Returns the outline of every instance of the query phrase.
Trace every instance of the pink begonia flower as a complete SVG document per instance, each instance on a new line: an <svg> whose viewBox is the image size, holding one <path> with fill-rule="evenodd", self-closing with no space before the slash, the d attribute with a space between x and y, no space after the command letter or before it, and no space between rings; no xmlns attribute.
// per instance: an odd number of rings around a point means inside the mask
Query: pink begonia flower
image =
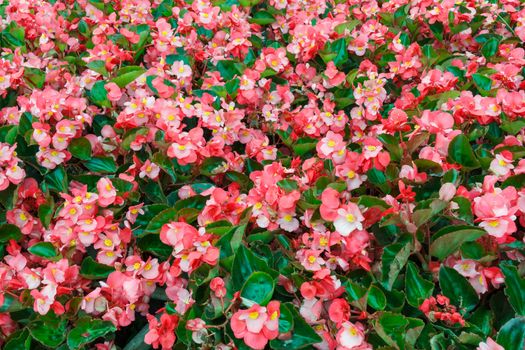
<svg viewBox="0 0 525 350"><path fill-rule="evenodd" d="M192 226L184 222L173 222L166 224L161 228L160 235L160 240L164 243L173 247L174 249L174 253L178 253L186 249L190 249L193 245L194 240L199 234L197 230Z"/></svg>
<svg viewBox="0 0 525 350"><path fill-rule="evenodd" d="M148 321L149 325L149 330L146 334L144 340L145 344L150 344L154 349L158 349L159 347L164 350L172 349L176 339L175 330L178 324L178 316L174 315L168 315L167 313L163 313L160 318L160 323L156 317L149 314L147 316Z"/></svg>
<svg viewBox="0 0 525 350"><path fill-rule="evenodd" d="M120 88L117 84L116 84L112 82L105 84L104 88L107 90L107 96L109 100L114 102L119 101L122 96L122 92Z"/></svg>
<svg viewBox="0 0 525 350"><path fill-rule="evenodd" d="M31 291L31 295L34 299L33 309L40 314L43 315L47 314L51 307L55 301L55 298L57 290L57 286L54 284L49 284L43 287L40 291L35 289Z"/></svg>
<svg viewBox="0 0 525 350"><path fill-rule="evenodd" d="M223 298L226 294L225 282L224 281L221 277L214 277L210 282L210 289L214 292L215 296L219 298Z"/></svg>
<svg viewBox="0 0 525 350"><path fill-rule="evenodd" d="M440 199L444 201L450 201L455 196L456 192L456 188L454 184L452 183L446 183L441 186L441 187L439 191L439 199Z"/></svg>
<svg viewBox="0 0 525 350"><path fill-rule="evenodd" d="M517 196L516 192L511 188L507 188L499 193L487 193L482 196L474 198L473 212L481 222L479 226L485 229L489 235L500 238L506 235L511 234L517 230L515 222L515 214L518 208L511 205L511 200Z"/></svg>
<svg viewBox="0 0 525 350"><path fill-rule="evenodd" d="M140 169L139 177L142 178L147 177L154 180L158 177L160 171L160 167L156 164L150 161L151 160L146 160L146 161Z"/></svg>
<svg viewBox="0 0 525 350"><path fill-rule="evenodd" d="M337 343L341 346L337 349L343 350L347 350L354 349L362 345L365 340L362 326L359 324L354 324L348 321L343 323L336 336Z"/></svg>
<svg viewBox="0 0 525 350"><path fill-rule="evenodd" d="M317 152L326 159L334 153L338 152L346 146L343 140L343 137L339 134L334 133L331 131L329 131L325 138L321 139L317 145Z"/></svg>
<svg viewBox="0 0 525 350"><path fill-rule="evenodd" d="M98 287L88 294L82 299L81 308L83 310L87 313L92 314L96 314L104 312L107 308L108 302L105 297L101 295L101 288Z"/></svg>
<svg viewBox="0 0 525 350"><path fill-rule="evenodd" d="M278 322L280 314L280 303L277 301L271 301L266 308L256 304L255 304L246 310L240 310L233 314L230 324L236 338L243 339L246 344L247 345L256 350L260 350L264 349L269 340L274 339L278 336Z"/></svg>
<svg viewBox="0 0 525 350"><path fill-rule="evenodd" d="M106 207L114 203L116 198L116 190L112 183L110 179L106 178L102 178L97 182L98 198L98 202L101 207Z"/></svg>
<svg viewBox="0 0 525 350"><path fill-rule="evenodd" d="M347 236L355 230L362 230L363 228L362 222L364 221L364 217L362 216L361 212L356 204L352 203L347 204L337 210L338 217L334 221L334 226L337 231L343 236Z"/></svg>
<svg viewBox="0 0 525 350"><path fill-rule="evenodd" d="M512 153L507 151L503 151L495 156L495 158L491 161L490 165L489 170L497 176L502 177L508 175L512 169L514 169Z"/></svg>

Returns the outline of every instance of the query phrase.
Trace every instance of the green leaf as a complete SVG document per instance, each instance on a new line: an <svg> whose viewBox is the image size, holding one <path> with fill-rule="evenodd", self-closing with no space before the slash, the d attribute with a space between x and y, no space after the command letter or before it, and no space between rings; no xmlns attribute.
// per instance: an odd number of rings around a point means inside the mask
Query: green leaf
<svg viewBox="0 0 525 350"><path fill-rule="evenodd" d="M407 262L409 257L411 254L412 245L409 241L402 243L396 243L386 246L383 251L381 268L382 274L382 278L381 283L386 290L390 291L393 285L399 274Z"/></svg>
<svg viewBox="0 0 525 350"><path fill-rule="evenodd" d="M1 33L0 37L2 40L2 44L9 46L13 48L25 46L25 31L24 27L18 25L15 21L11 21L7 26L5 30ZM5 40L5 44L4 43Z"/></svg>
<svg viewBox="0 0 525 350"><path fill-rule="evenodd" d="M490 58L496 54L499 46L499 42L498 38L494 37L492 37L486 41L483 45L481 49L482 54L487 58Z"/></svg>
<svg viewBox="0 0 525 350"><path fill-rule="evenodd" d="M225 175L227 179L233 182L237 183L241 186L241 190L248 192L253 186L253 181L246 175L245 174L233 171L227 171Z"/></svg>
<svg viewBox="0 0 525 350"><path fill-rule="evenodd" d="M28 330L25 327L24 329L17 331L11 335L3 346L2 350L31 350L31 342L32 338L30 335Z"/></svg>
<svg viewBox="0 0 525 350"><path fill-rule="evenodd" d="M403 155L403 151L400 145L399 144L398 138L395 137L389 134L381 134L377 136L379 140L383 143L389 152L392 160L395 161L399 162L401 159Z"/></svg>
<svg viewBox="0 0 525 350"><path fill-rule="evenodd" d="M318 140L313 138L306 137L302 137L301 139L300 137L292 147L294 153L299 156L304 156L316 149L316 147Z"/></svg>
<svg viewBox="0 0 525 350"><path fill-rule="evenodd" d="M115 173L117 170L117 166L114 159L110 157L97 156L90 159L83 163L90 171L100 173Z"/></svg>
<svg viewBox="0 0 525 350"><path fill-rule="evenodd" d="M105 61L101 60L95 60L86 64L86 67L104 76L107 76L108 74L107 69L106 71Z"/></svg>
<svg viewBox="0 0 525 350"><path fill-rule="evenodd" d="M222 61L218 61L216 65L217 69L220 73L224 80L227 81L232 80L237 74L237 76L241 76L243 74L244 70L244 65L240 63L233 60L220 60Z"/></svg>
<svg viewBox="0 0 525 350"><path fill-rule="evenodd" d="M314 330L311 326L307 324L303 317L299 314L295 307L290 303L281 304L281 314L284 308L292 316L291 318L294 322L290 338L284 340L278 339L274 339L270 341L270 348L276 350L287 350L292 349L296 350L303 349L308 349L312 348L312 345L321 342L322 340L318 334Z"/></svg>
<svg viewBox="0 0 525 350"><path fill-rule="evenodd" d="M444 30L443 25L441 22L437 21L429 25L430 28L435 37L440 41L443 41L443 36Z"/></svg>
<svg viewBox="0 0 525 350"><path fill-rule="evenodd" d="M480 164L476 157L467 137L463 134L458 134L450 143L448 149L448 155L455 163L459 164L468 169L472 169L479 168Z"/></svg>
<svg viewBox="0 0 525 350"><path fill-rule="evenodd" d="M146 71L144 68L137 66L128 66L119 70L118 74L117 72L117 77L112 80L115 84L117 84L120 88L124 88L125 87L132 82L142 75Z"/></svg>
<svg viewBox="0 0 525 350"><path fill-rule="evenodd" d="M439 272L439 283L443 294L449 298L454 305L458 305L464 308L468 311L474 309L479 300L478 295L470 283L460 274L454 269L442 265Z"/></svg>
<svg viewBox="0 0 525 350"><path fill-rule="evenodd" d="M68 147L69 152L75 157L82 160L87 160L91 158L91 151L92 153L91 143L84 137L80 137L82 138L76 138L72 140Z"/></svg>
<svg viewBox="0 0 525 350"><path fill-rule="evenodd" d="M67 344L71 350L78 349L86 344L90 343L100 337L102 337L109 333L116 331L116 327L109 321L104 321L96 319L82 319L69 333L67 337Z"/></svg>
<svg viewBox="0 0 525 350"><path fill-rule="evenodd" d="M361 195L358 200L358 204L368 208L374 207L378 207L385 210L391 207L390 205L389 205L383 200L377 197L366 195Z"/></svg>
<svg viewBox="0 0 525 350"><path fill-rule="evenodd" d="M249 300L261 305L265 306L272 298L275 286L275 282L273 278L268 274L264 272L253 272L248 278L244 284L241 291L241 297Z"/></svg>
<svg viewBox="0 0 525 350"><path fill-rule="evenodd" d="M28 250L31 254L48 259L55 258L59 255L55 247L52 243L48 242L40 242L35 244L28 248Z"/></svg>
<svg viewBox="0 0 525 350"><path fill-rule="evenodd" d="M160 236L157 234L148 234L139 238L137 244L141 251L149 252L161 258L166 259L170 256L173 251L172 247L165 244L160 240Z"/></svg>
<svg viewBox="0 0 525 350"><path fill-rule="evenodd" d="M335 32L340 35L344 33L346 31L351 32L357 25L361 24L361 21L360 21L356 19L350 21L342 23L338 25L334 28Z"/></svg>
<svg viewBox="0 0 525 350"><path fill-rule="evenodd" d="M278 275L277 271L270 269L266 261L254 255L253 252L242 245L240 245L235 254L232 269L232 281L234 287L240 289L251 275L255 272L260 271L265 272L274 278Z"/></svg>
<svg viewBox="0 0 525 350"><path fill-rule="evenodd" d="M431 243L430 250L430 254L442 260L459 249L463 243L475 241L486 234L486 230L472 226L450 226L442 229L435 234L437 238Z"/></svg>
<svg viewBox="0 0 525 350"><path fill-rule="evenodd" d="M409 304L415 307L419 307L423 301L423 300L428 298L432 295L434 288L434 283L423 278L419 273L417 266L412 262L408 262L405 277L405 282L406 298Z"/></svg>
<svg viewBox="0 0 525 350"><path fill-rule="evenodd" d="M0 243L6 243L10 240L13 240L18 241L21 237L22 239L22 234L20 229L18 226L11 224L4 224L0 226Z"/></svg>
<svg viewBox="0 0 525 350"><path fill-rule="evenodd" d="M260 3L263 0L239 0L239 3L244 7L251 7L256 5Z"/></svg>
<svg viewBox="0 0 525 350"><path fill-rule="evenodd" d="M522 350L525 346L525 317L517 317L510 320L502 326L498 333L496 340L498 344L502 346L506 350Z"/></svg>
<svg viewBox="0 0 525 350"><path fill-rule="evenodd" d="M511 186L516 187L514 188L519 189L525 187L525 173L521 173L521 174L514 175L509 177L502 183L501 188L505 188Z"/></svg>
<svg viewBox="0 0 525 350"><path fill-rule="evenodd" d="M108 100L107 95L107 90L105 89L105 85L104 81L98 81L93 84L93 85L90 91L89 91L88 95L91 101L97 105L103 107L111 107L111 102Z"/></svg>
<svg viewBox="0 0 525 350"><path fill-rule="evenodd" d="M164 210L159 213L153 217L147 226L144 232L146 234L159 234L162 227L166 224L172 221L176 221L177 214L180 209L172 207Z"/></svg>
<svg viewBox="0 0 525 350"><path fill-rule="evenodd" d="M292 192L290 191L298 190L298 185L296 181L294 180L284 179L277 182L277 186L278 186L287 192Z"/></svg>
<svg viewBox="0 0 525 350"><path fill-rule="evenodd" d="M22 310L26 308L18 299L14 297L10 294L6 293L4 295L4 300L2 305L0 305L0 313L4 313L7 312L9 313L18 311Z"/></svg>
<svg viewBox="0 0 525 350"><path fill-rule="evenodd" d="M374 167L370 169L369 169L367 173L368 180L373 184L379 188L382 192L388 193L390 189L389 185L387 183L387 179L385 173L381 171Z"/></svg>
<svg viewBox="0 0 525 350"><path fill-rule="evenodd" d="M52 201L51 203L47 203L41 204L38 208L38 216L42 224L45 228L48 228L50 223L51 222L54 210L54 204Z"/></svg>
<svg viewBox="0 0 525 350"><path fill-rule="evenodd" d="M385 295L381 289L374 285L371 285L368 290L367 298L367 302L370 307L376 310L382 310L386 307L386 303L387 304Z"/></svg>
<svg viewBox="0 0 525 350"><path fill-rule="evenodd" d="M254 13L252 17L248 19L248 23L253 23L261 25L265 25L273 23L276 21L275 17L270 13L267 11L262 10Z"/></svg>
<svg viewBox="0 0 525 350"><path fill-rule="evenodd" d="M44 85L46 76L45 72L37 68L25 67L24 70L24 76L26 83L30 86L34 88L41 89Z"/></svg>
<svg viewBox="0 0 525 350"><path fill-rule="evenodd" d="M16 125L5 125L0 127L0 142L5 142L11 145L14 145L18 132L18 126Z"/></svg>
<svg viewBox="0 0 525 350"><path fill-rule="evenodd" d="M59 318L53 315L55 314L51 312L44 317L40 317L36 320L32 322L28 325L28 329L33 338L42 344L48 347L55 349L66 339L67 320Z"/></svg>
<svg viewBox="0 0 525 350"><path fill-rule="evenodd" d="M46 186L49 190L53 190L60 193L68 193L68 184L69 184L66 172L62 166L59 166L51 172L45 176L45 182Z"/></svg>
<svg viewBox="0 0 525 350"><path fill-rule="evenodd" d="M472 76L474 83L478 89L479 89L483 91L487 91L491 90L492 84L492 80L489 78L483 75L478 73L474 73Z"/></svg>
<svg viewBox="0 0 525 350"><path fill-rule="evenodd" d="M279 326L279 333L286 333L292 330L294 326L294 320L292 312L288 308L283 305L280 309Z"/></svg>
<svg viewBox="0 0 525 350"><path fill-rule="evenodd" d="M510 134L515 135L519 132L525 128L525 118L519 118L517 119L512 121L508 120L504 120L501 125L501 129Z"/></svg>
<svg viewBox="0 0 525 350"><path fill-rule="evenodd" d="M205 159L202 163L200 167L200 173L206 176L213 176L226 171L227 169L227 162L223 158L217 157L210 157Z"/></svg>
<svg viewBox="0 0 525 350"><path fill-rule="evenodd" d="M85 278L90 280L107 279L108 275L116 270L111 266L103 264L96 262L93 258L89 257L84 258L81 265L80 271L80 275Z"/></svg>
<svg viewBox="0 0 525 350"><path fill-rule="evenodd" d="M520 276L516 267L507 262L504 262L499 265L505 277L505 294L508 298L509 302L518 315L525 316L525 279Z"/></svg>
<svg viewBox="0 0 525 350"><path fill-rule="evenodd" d="M403 349L404 347L405 330L409 323L409 322L404 315L389 312L385 312L380 314L379 318L374 322L373 321L373 326L379 336L389 345L398 349Z"/></svg>

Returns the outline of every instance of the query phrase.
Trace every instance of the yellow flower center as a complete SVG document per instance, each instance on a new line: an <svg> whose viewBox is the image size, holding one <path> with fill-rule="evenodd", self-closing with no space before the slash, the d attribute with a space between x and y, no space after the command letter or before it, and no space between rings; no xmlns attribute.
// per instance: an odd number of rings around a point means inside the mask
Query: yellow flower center
<svg viewBox="0 0 525 350"><path fill-rule="evenodd" d="M490 225L488 226L495 227L499 226L499 221L495 220L492 221L491 220L488 224Z"/></svg>

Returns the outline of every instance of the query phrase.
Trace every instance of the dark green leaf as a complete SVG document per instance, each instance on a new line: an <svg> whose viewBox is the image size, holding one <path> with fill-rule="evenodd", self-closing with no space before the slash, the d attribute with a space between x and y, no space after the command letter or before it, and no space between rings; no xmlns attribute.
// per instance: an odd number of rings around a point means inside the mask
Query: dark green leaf
<svg viewBox="0 0 525 350"><path fill-rule="evenodd" d="M90 343L100 337L102 337L109 333L116 331L116 327L109 321L104 321L97 319L82 319L69 333L67 337L67 344L71 350L80 348L86 344Z"/></svg>
<svg viewBox="0 0 525 350"><path fill-rule="evenodd" d="M496 341L500 345L506 350L522 350L525 346L525 317L518 317L512 319L503 325L498 333Z"/></svg>
<svg viewBox="0 0 525 350"><path fill-rule="evenodd" d="M55 316L49 316L54 314L50 312L46 317L42 317L32 322L28 325L28 329L33 338L42 344L48 347L55 349L63 342L66 338L67 321L59 318Z"/></svg>
<svg viewBox="0 0 525 350"><path fill-rule="evenodd" d="M473 309L477 304L479 300L478 295L469 282L460 274L454 269L442 265L439 272L439 283L443 294L449 298L452 304L461 306L469 311Z"/></svg>
<svg viewBox="0 0 525 350"><path fill-rule="evenodd" d="M405 284L406 298L409 304L415 307L419 307L423 301L432 295L434 288L434 283L423 278L420 274L416 265L412 262L408 262L405 277Z"/></svg>
<svg viewBox="0 0 525 350"><path fill-rule="evenodd" d="M296 350L303 349L312 348L312 345L321 342L322 340L312 327L306 323L304 319L297 311L292 303L286 303L281 305L281 310L285 308L288 313L292 315L291 319L294 320L293 329L291 332L291 337L285 340L275 339L270 341L270 347L275 350L287 350L292 349Z"/></svg>
<svg viewBox="0 0 525 350"><path fill-rule="evenodd" d="M456 163L457 163L468 169L472 169L479 168L480 164L475 155L469 142L467 137L463 134L459 134L450 142L448 150L449 157Z"/></svg>
<svg viewBox="0 0 525 350"><path fill-rule="evenodd" d="M241 297L247 299L256 303L264 306L272 299L273 293L275 286L275 282L273 278L268 274L264 272L253 272L248 278L244 284L241 291Z"/></svg>
<svg viewBox="0 0 525 350"><path fill-rule="evenodd" d="M0 243L6 243L10 240L14 240L16 241L23 237L20 229L18 226L11 224L4 224L0 226Z"/></svg>
<svg viewBox="0 0 525 350"><path fill-rule="evenodd" d="M517 268L509 263L503 262L500 266L501 270L505 277L505 295L507 295L509 302L518 315L525 316L525 279L519 275Z"/></svg>
<svg viewBox="0 0 525 350"><path fill-rule="evenodd" d="M399 274L407 262L409 257L411 254L412 245L409 241L402 243L396 243L386 246L384 249L382 257L382 264L381 268L382 274L382 282L383 287L389 291L391 290L393 285Z"/></svg>
<svg viewBox="0 0 525 350"><path fill-rule="evenodd" d="M474 73L472 76L474 82L476 86L477 87L483 91L487 91L491 89L492 85L492 80L489 78L483 75L478 73Z"/></svg>
<svg viewBox="0 0 525 350"><path fill-rule="evenodd" d="M118 170L115 162L113 158L109 157L105 157L97 156L99 157L94 157L90 159L83 163L90 171L100 173L114 173Z"/></svg>
<svg viewBox="0 0 525 350"><path fill-rule="evenodd" d="M135 80L140 76L146 71L144 68L137 66L128 66L123 68L117 73L117 77L111 80L121 88L123 88Z"/></svg>
<svg viewBox="0 0 525 350"><path fill-rule="evenodd" d="M28 248L28 250L31 254L48 259L57 257L58 253L55 247L52 243L46 242L40 242L35 244Z"/></svg>
<svg viewBox="0 0 525 350"><path fill-rule="evenodd" d="M211 176L216 175L220 173L223 173L226 169L227 171L227 163L223 158L217 157L210 157L205 159L202 163L200 167L200 173L207 176Z"/></svg>
<svg viewBox="0 0 525 350"><path fill-rule="evenodd" d="M486 231L480 228L472 226L448 226L436 233L437 238L431 243L430 250L430 254L442 260L459 249L464 242L472 242L485 235Z"/></svg>
<svg viewBox="0 0 525 350"><path fill-rule="evenodd" d="M81 276L87 279L95 280L100 279L104 279L108 277L111 272L115 271L114 267L103 264L96 262L93 258L89 257L84 258L81 265L80 272Z"/></svg>
<svg viewBox="0 0 525 350"><path fill-rule="evenodd" d="M105 85L104 81L97 81L92 87L88 95L92 102L99 106L104 107L111 107L111 102L108 100L107 95L107 90L105 89Z"/></svg>
<svg viewBox="0 0 525 350"><path fill-rule="evenodd" d="M267 11L261 10L263 11L258 11L254 13L252 17L248 20L249 23L253 23L261 25L265 25L270 24L276 21L275 17L270 13Z"/></svg>
<svg viewBox="0 0 525 350"><path fill-rule="evenodd" d="M91 158L91 154L92 150L91 147L91 143L84 137L80 137L82 138L76 138L72 140L68 147L69 152L75 157L82 160L87 160Z"/></svg>

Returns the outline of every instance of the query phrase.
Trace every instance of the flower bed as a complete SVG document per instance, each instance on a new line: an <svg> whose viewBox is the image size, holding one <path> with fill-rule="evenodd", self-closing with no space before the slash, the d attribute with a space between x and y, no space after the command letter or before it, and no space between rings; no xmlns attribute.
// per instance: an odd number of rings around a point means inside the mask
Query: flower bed
<svg viewBox="0 0 525 350"><path fill-rule="evenodd" d="M0 3L0 260L0 346L4 349L180 349L437 349L523 350L525 346L525 81L525 7L519 1L417 1L162 0L11 0Z"/></svg>

